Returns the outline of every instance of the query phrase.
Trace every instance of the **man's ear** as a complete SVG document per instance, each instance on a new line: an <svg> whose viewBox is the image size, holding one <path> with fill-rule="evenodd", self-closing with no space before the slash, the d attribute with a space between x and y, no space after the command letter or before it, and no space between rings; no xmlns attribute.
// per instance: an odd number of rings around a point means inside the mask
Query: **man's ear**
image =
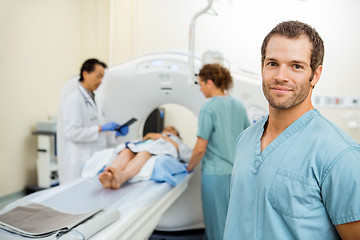
<svg viewBox="0 0 360 240"><path fill-rule="evenodd" d="M83 79L86 79L90 73L86 71L83 71L82 75L83 73Z"/></svg>
<svg viewBox="0 0 360 240"><path fill-rule="evenodd" d="M318 82L320 78L322 71L322 65L319 65L315 71L312 79L311 82L312 87L316 87L315 86Z"/></svg>

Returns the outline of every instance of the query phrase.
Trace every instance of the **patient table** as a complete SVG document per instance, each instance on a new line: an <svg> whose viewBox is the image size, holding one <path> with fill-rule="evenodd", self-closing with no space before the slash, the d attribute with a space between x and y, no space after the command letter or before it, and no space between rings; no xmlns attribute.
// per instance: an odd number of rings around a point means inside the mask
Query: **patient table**
<svg viewBox="0 0 360 240"><path fill-rule="evenodd" d="M128 184L124 184L119 190L104 189L97 178L83 178L73 183L49 189L32 194L13 203L7 206L2 212L7 211L17 206L32 203L37 203L45 205L64 212L77 213L88 212L98 208L108 209L115 208L120 212L120 218L116 221L91 237L90 239L98 240L109 239L147 239L152 233L159 221L162 215L171 205L185 190L192 176L188 175L181 184L175 187L171 187L168 183L159 183L152 181L145 181ZM17 237L4 231L0 230L0 239L26 239L28 238Z"/></svg>

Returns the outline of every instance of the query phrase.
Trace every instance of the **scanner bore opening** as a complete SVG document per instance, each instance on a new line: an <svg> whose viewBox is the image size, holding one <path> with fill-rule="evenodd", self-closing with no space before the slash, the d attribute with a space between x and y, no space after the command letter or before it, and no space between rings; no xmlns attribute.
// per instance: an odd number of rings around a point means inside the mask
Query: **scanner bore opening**
<svg viewBox="0 0 360 240"><path fill-rule="evenodd" d="M198 120L197 116L187 108L179 104L167 103L168 104L163 104L154 109L149 115L145 121L143 129L143 136L150 132L161 132L164 127L170 125L174 126L178 130L183 141L187 145L192 148L194 147L196 141L197 125Z"/></svg>

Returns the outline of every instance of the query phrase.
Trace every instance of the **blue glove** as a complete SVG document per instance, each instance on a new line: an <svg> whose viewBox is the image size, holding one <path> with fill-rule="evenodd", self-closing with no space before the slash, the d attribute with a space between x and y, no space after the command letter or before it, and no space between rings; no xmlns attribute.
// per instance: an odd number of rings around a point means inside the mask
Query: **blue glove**
<svg viewBox="0 0 360 240"><path fill-rule="evenodd" d="M129 126L126 125L122 127L121 126L120 130L116 131L116 135L117 137L122 136L126 136L128 134L129 130Z"/></svg>
<svg viewBox="0 0 360 240"><path fill-rule="evenodd" d="M120 127L120 125L114 122L109 122L105 124L104 123L101 127L101 131L103 132L104 131L116 131L114 130L118 127Z"/></svg>

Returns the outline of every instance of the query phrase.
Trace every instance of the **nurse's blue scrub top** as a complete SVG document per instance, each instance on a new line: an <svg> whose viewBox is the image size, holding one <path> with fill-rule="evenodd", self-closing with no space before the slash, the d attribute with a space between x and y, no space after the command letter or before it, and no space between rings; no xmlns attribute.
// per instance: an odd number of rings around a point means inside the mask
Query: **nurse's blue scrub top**
<svg viewBox="0 0 360 240"><path fill-rule="evenodd" d="M240 136L237 142L235 163L232 175L232 182L228 214L225 228L224 239L325 239L340 239L334 225L360 220L360 146L341 130L322 116L316 109L307 112L286 129L261 152L260 142L267 119L262 120L245 130Z"/></svg>
<svg viewBox="0 0 360 240"><path fill-rule="evenodd" d="M203 174L212 175L230 175L232 171L235 156L234 149L236 140L242 131L250 125L247 115L246 109L241 101L231 96L214 96L202 106L199 116L198 129L197 136L202 138L208 141L207 148L205 153L201 161Z"/></svg>

